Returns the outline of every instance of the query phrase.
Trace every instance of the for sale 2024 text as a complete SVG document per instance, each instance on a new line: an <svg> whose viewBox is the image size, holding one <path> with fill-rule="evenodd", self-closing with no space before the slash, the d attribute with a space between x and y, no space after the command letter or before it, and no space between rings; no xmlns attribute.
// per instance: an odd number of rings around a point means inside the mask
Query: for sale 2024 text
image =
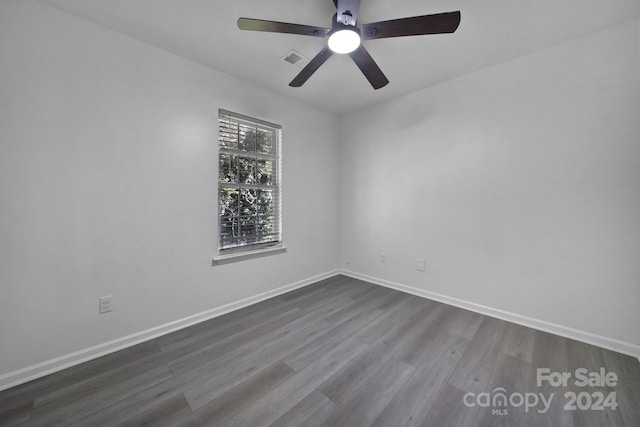
<svg viewBox="0 0 640 427"><path fill-rule="evenodd" d="M590 371L585 368L579 368L573 372L553 372L548 368L537 368L537 386L541 387L546 383L552 387L567 387L571 381L574 387L581 388L612 388L618 385L618 377L616 373L612 372L607 372L605 368L601 367L598 371ZM585 390L580 392L570 391L563 393L566 400L564 407L565 410L603 410L607 409L616 410L618 404L615 391L611 391L605 395L603 391L589 391Z"/></svg>

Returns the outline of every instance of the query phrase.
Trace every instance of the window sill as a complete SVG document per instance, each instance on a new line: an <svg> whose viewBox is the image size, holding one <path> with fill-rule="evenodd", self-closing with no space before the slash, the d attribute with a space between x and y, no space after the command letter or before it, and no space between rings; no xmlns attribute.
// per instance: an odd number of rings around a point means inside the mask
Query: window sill
<svg viewBox="0 0 640 427"><path fill-rule="evenodd" d="M235 262L240 261L246 259L250 259L255 258L282 253L287 251L287 246L278 246L276 247L272 247L261 249L249 251L243 251L239 252L220 255L215 256L212 260L212 266Z"/></svg>

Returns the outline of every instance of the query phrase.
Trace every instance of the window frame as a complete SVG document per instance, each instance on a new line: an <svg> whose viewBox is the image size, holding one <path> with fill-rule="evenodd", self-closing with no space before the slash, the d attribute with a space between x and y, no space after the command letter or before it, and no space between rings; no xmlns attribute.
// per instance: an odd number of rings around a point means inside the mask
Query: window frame
<svg viewBox="0 0 640 427"><path fill-rule="evenodd" d="M284 250L282 235L282 190L281 169L282 157L281 153L282 147L282 126L277 124L253 117L223 109L218 109L217 156L218 163L217 174L217 255L213 261L281 251ZM273 211L271 222L275 229L273 241L265 242L252 242L225 246L223 242L223 206L221 202L221 193L224 188L230 189L234 188L258 191L270 191L272 196L271 203ZM271 184L251 183L240 183L240 169L238 168L236 174L237 178L236 182L225 183L221 178L221 168L222 156L225 152L230 156L238 158L244 153L255 156L256 166L259 160L271 160L273 163L271 167ZM272 154L261 154L256 146L252 151L245 151L240 148L234 149L223 146L222 133L222 124L225 120L234 124L239 127L254 128L257 132L260 127L276 136L272 148L276 152ZM240 130L239 128L237 142L240 143ZM257 173L257 166L253 171ZM256 213L256 218L260 215Z"/></svg>

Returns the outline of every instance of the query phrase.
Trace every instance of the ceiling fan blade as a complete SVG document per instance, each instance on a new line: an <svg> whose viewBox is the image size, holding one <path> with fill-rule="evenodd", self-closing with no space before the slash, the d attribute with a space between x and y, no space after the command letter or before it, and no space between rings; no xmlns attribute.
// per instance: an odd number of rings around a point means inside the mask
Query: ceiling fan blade
<svg viewBox="0 0 640 427"><path fill-rule="evenodd" d="M238 28L242 30L283 33L312 36L321 37L325 37L331 29L326 28L297 24L247 18L239 18L237 22Z"/></svg>
<svg viewBox="0 0 640 427"><path fill-rule="evenodd" d="M332 56L333 52L327 46L319 52L301 71L290 83L289 86L294 87L299 87L303 85L318 69L328 58Z"/></svg>
<svg viewBox="0 0 640 427"><path fill-rule="evenodd" d="M357 49L349 54L375 90L387 85L389 81L378 66L364 46L360 45Z"/></svg>
<svg viewBox="0 0 640 427"><path fill-rule="evenodd" d="M449 33L455 32L459 25L461 17L460 11L450 12L397 19L366 24L361 26L362 39L374 39L395 37L421 35Z"/></svg>
<svg viewBox="0 0 640 427"><path fill-rule="evenodd" d="M337 21L345 25L349 25L354 26L356 25L357 18L361 0L337 0L337 15L336 17Z"/></svg>

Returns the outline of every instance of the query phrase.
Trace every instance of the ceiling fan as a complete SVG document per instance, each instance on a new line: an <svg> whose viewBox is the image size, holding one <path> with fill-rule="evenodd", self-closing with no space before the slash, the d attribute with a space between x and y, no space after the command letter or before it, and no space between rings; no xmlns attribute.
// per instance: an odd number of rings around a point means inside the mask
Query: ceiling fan
<svg viewBox="0 0 640 427"><path fill-rule="evenodd" d="M419 35L451 33L455 32L460 22L460 11L410 17L377 22L356 26L359 7L361 0L333 0L338 12L333 17L331 29L327 28L297 24L247 18L238 18L237 26L242 30L295 34L318 37L328 37L328 43L301 71L288 85L296 88L302 86L333 53L348 54L362 72L374 89L382 88L388 84L388 80L361 42L363 40Z"/></svg>

